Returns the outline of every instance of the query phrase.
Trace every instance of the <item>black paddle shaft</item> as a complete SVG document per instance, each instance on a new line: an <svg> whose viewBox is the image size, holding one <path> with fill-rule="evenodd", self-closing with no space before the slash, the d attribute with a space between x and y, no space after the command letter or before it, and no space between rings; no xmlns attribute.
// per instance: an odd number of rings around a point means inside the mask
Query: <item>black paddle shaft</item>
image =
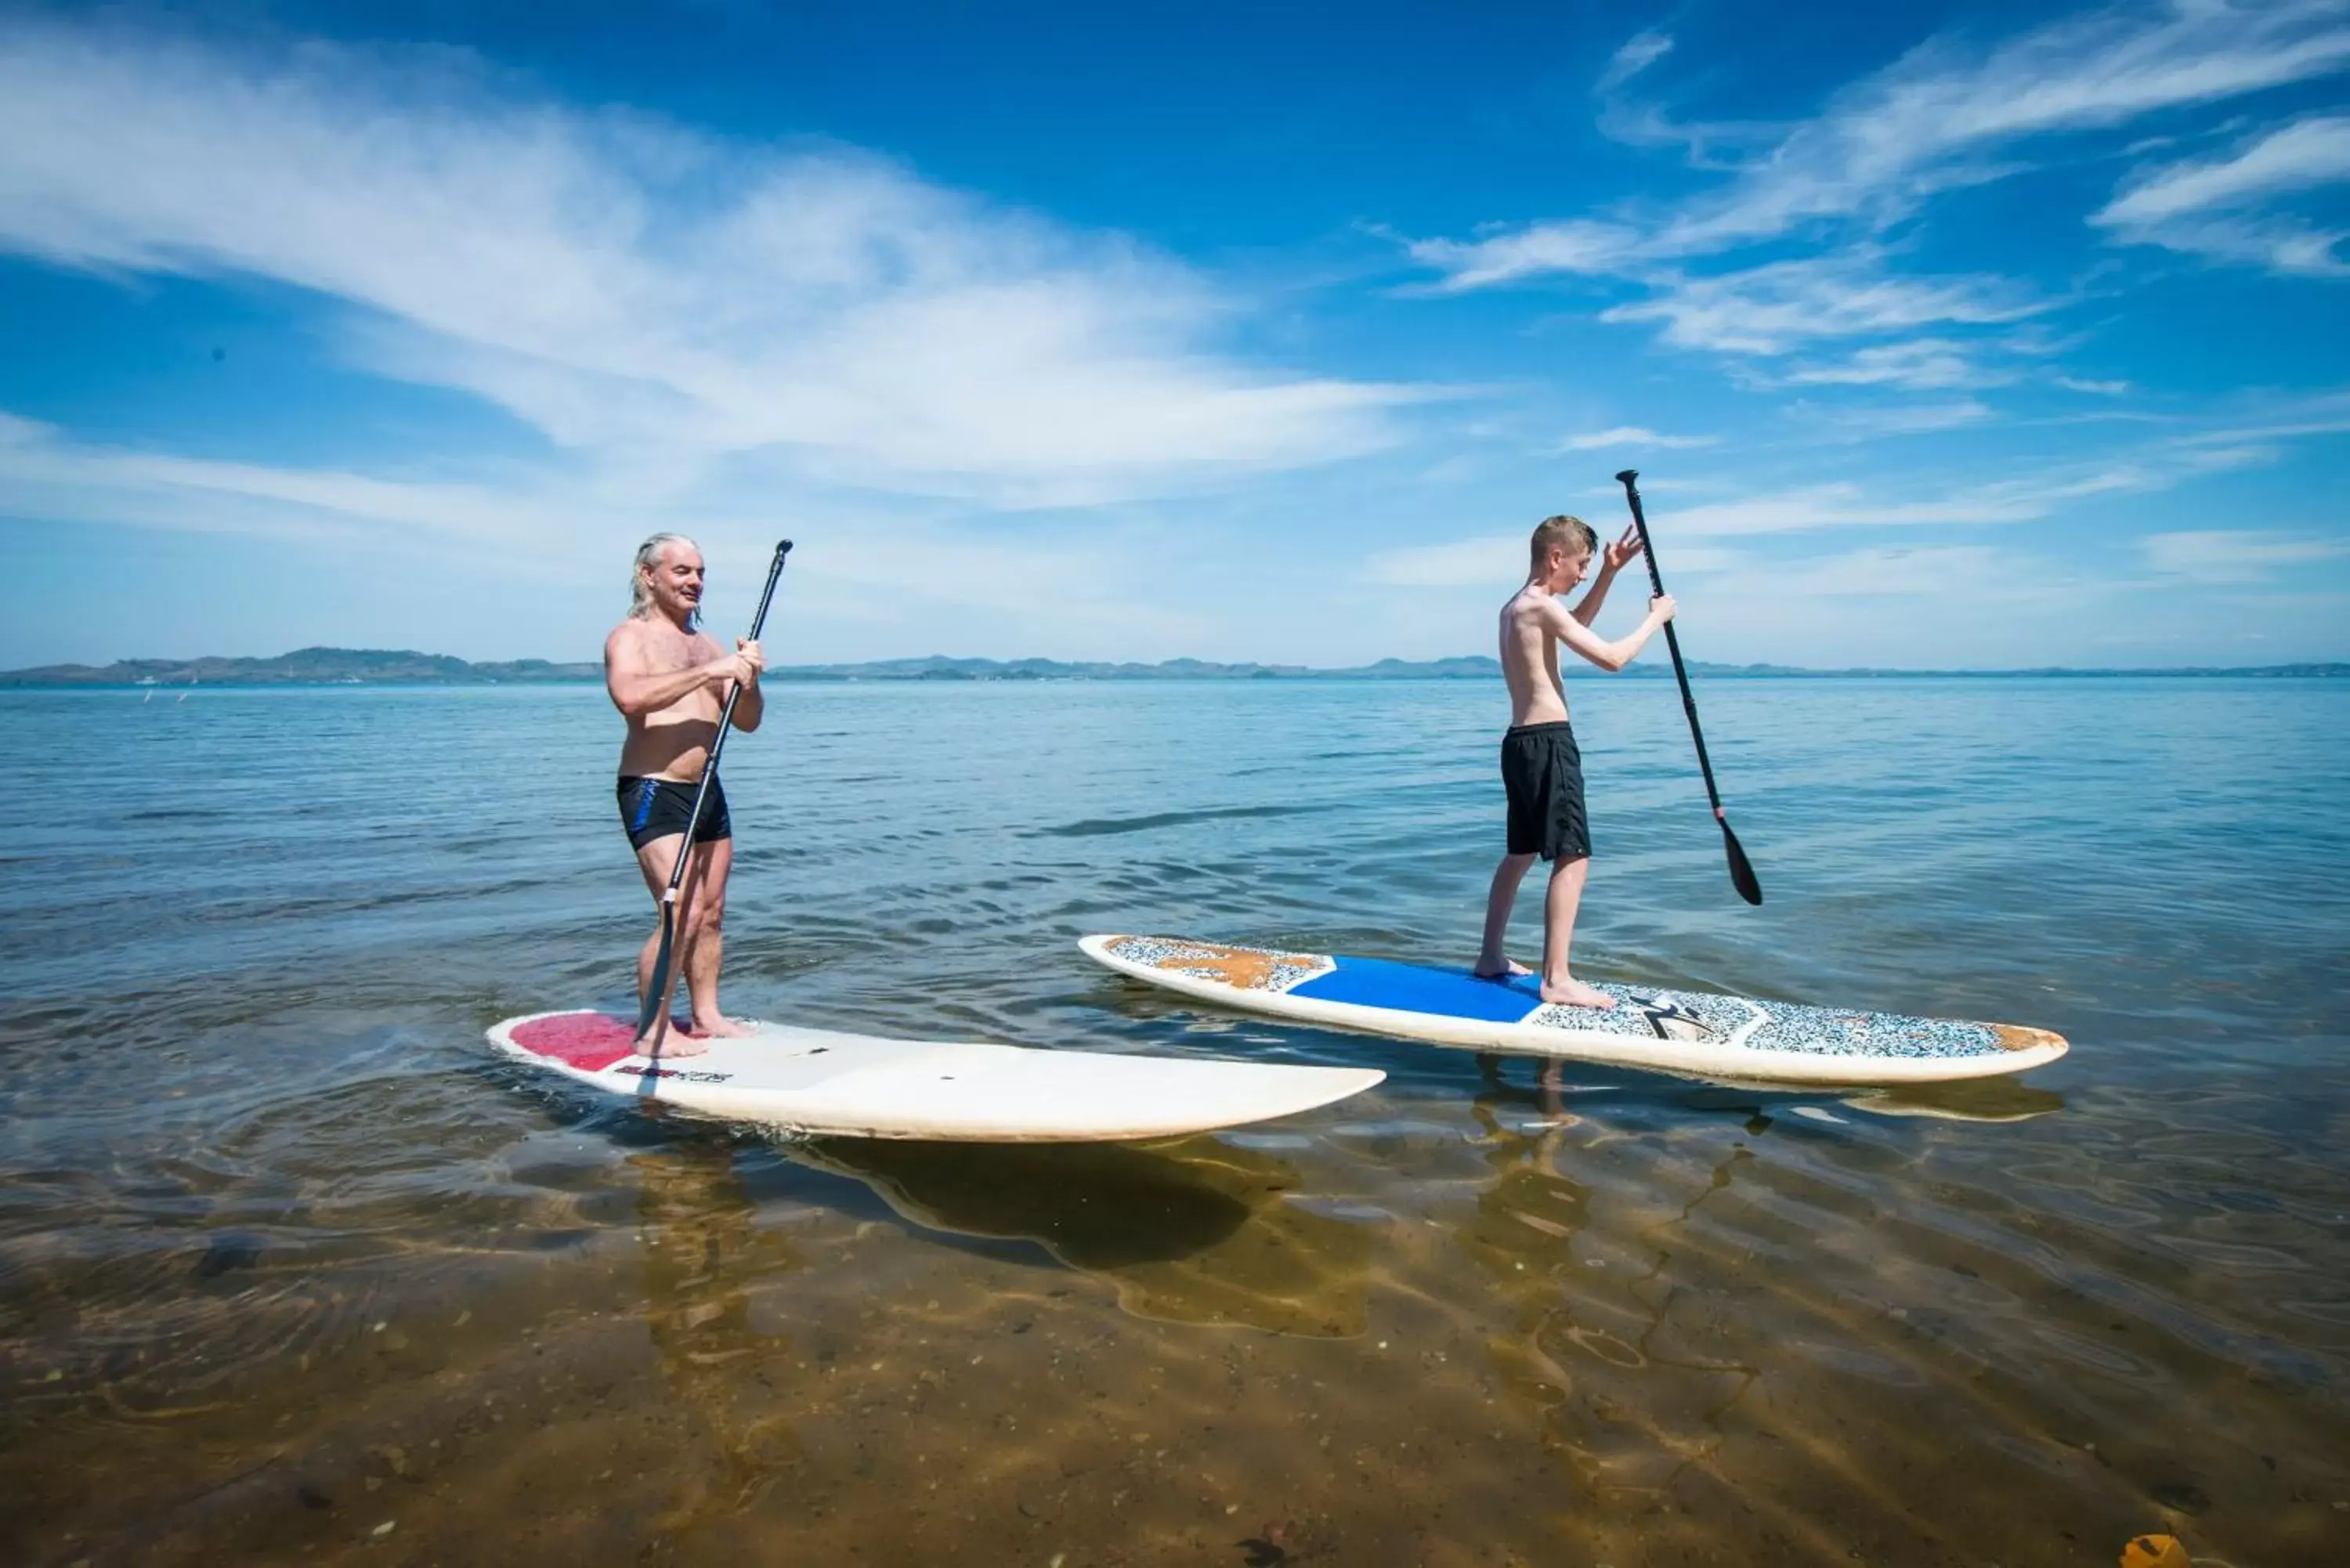
<svg viewBox="0 0 2350 1568"><path fill-rule="evenodd" d="M1745 901L1758 905L1762 901L1758 878L1727 822L1703 737L1691 689L1673 624L1669 620L1663 627L1680 695L1712 813L1723 832L1733 883ZM1662 597L1665 592L1637 483L1638 471L1627 469L1615 476L1623 484L1638 535L1654 594Z"/></svg>
<svg viewBox="0 0 2350 1568"><path fill-rule="evenodd" d="M662 898L662 934L654 969L640 1010L638 1034L643 1037L667 1003L677 903L693 846L693 836L714 779L735 707L744 685L737 681L728 692L692 802L681 846ZM747 640L756 642L760 638L777 583L794 543L788 539L778 542Z"/></svg>

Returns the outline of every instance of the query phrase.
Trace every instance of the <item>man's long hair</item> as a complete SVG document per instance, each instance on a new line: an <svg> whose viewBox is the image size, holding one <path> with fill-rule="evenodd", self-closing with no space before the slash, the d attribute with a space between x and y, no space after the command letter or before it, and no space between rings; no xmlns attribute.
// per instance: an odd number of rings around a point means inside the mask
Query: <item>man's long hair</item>
<svg viewBox="0 0 2350 1568"><path fill-rule="evenodd" d="M671 532L660 532L649 536L639 547L635 556L631 579L632 597L629 616L633 618L647 618L654 612L655 601L649 585L649 574L659 568L664 548L672 544L686 545L699 551L699 546L690 537ZM689 630L699 629L700 609L698 604L690 614L687 625Z"/></svg>

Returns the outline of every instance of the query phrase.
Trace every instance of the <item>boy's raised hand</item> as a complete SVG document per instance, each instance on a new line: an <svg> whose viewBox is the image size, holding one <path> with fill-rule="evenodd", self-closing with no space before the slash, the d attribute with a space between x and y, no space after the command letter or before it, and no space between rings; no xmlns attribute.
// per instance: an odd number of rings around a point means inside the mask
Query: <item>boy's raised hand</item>
<svg viewBox="0 0 2350 1568"><path fill-rule="evenodd" d="M1619 570L1638 556L1641 548L1639 524L1636 522L1628 524L1619 539L1605 546L1603 552L1603 566L1606 570L1612 573Z"/></svg>

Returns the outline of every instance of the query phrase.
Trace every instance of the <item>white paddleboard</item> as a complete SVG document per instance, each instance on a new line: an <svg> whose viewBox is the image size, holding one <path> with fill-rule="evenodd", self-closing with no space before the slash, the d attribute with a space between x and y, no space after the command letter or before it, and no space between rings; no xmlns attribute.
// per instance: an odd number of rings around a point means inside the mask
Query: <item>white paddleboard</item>
<svg viewBox="0 0 2350 1568"><path fill-rule="evenodd" d="M1087 956L1138 981L1218 1006L1288 1020L1481 1051L1578 1059L1713 1078L1793 1084L1887 1085L1939 1082L2018 1073L2053 1062L2069 1049L2064 1039L2045 1030L1788 1004L1674 988L1600 984L1618 1003L1612 1010L1544 1003L1533 977L1482 981L1462 969L1440 969L1380 960L1285 951L1162 937L1095 934L1080 940Z"/></svg>
<svg viewBox="0 0 2350 1568"><path fill-rule="evenodd" d="M488 1031L489 1041L509 1054L600 1090L725 1119L752 1122L800 1133L888 1138L1003 1142L1115 1141L1178 1136L1264 1120L1315 1108L1376 1085L1386 1075L1378 1070L1161 1057L893 1039L762 1023L746 1037L709 1041L706 1054L653 1061L635 1053L633 1019L580 1010L506 1020Z"/></svg>

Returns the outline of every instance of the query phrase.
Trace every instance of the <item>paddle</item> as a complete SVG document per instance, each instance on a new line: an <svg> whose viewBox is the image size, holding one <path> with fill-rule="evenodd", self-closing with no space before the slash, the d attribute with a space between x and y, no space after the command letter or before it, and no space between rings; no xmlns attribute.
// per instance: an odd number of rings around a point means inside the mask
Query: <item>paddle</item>
<svg viewBox="0 0 2350 1568"><path fill-rule="evenodd" d="M1759 882L1744 851L1726 820L1710 763L1687 672L1672 622L1666 623L1664 631L1712 812L1723 835L1731 877L1737 892L1752 906L1763 902ZM1654 594L1663 596L1664 590L1637 484L1638 472L1627 469L1615 476L1623 486L1638 529Z"/></svg>
<svg viewBox="0 0 2350 1568"><path fill-rule="evenodd" d="M656 960L640 1009L637 1035L640 1041L648 1035L657 1019L665 1019L673 981L672 952L680 890L693 846L693 835L703 810L743 685L737 681L728 692L691 805L680 851L662 898L660 937ZM777 543L768 576L747 639L752 642L759 640L776 585L793 545L788 539Z"/></svg>

